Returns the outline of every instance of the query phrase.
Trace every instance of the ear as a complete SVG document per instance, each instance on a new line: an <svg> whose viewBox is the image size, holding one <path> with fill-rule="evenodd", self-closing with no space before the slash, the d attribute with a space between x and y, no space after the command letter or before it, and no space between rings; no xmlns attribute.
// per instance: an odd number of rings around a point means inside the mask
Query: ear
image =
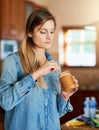
<svg viewBox="0 0 99 130"><path fill-rule="evenodd" d="M31 37L32 39L32 33L28 33L28 37Z"/></svg>

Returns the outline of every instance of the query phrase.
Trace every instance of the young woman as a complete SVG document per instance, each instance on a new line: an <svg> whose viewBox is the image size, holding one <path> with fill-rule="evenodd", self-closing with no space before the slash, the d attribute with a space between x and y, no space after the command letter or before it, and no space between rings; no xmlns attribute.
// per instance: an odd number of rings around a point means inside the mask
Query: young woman
<svg viewBox="0 0 99 130"><path fill-rule="evenodd" d="M60 68L59 65L51 56L47 51L52 45L56 26L56 24L55 20L53 16L48 10L41 9L31 13L27 21L26 28L25 37L19 49L19 51L14 53L10 55L4 60L3 65L2 72L0 80L0 103L1 107L5 110L5 130L60 130L60 122L59 118L68 112L72 111L72 106L69 99L78 89L78 84L76 79L74 77L74 81L77 86L77 89L73 92L69 93L62 90L60 86L59 77Z"/></svg>

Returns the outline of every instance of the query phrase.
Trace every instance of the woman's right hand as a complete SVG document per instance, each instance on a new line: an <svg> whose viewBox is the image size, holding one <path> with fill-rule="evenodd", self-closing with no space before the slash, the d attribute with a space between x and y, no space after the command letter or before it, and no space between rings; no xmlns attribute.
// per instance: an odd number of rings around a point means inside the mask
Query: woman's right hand
<svg viewBox="0 0 99 130"><path fill-rule="evenodd" d="M48 61L46 62L41 66L34 72L33 71L32 75L35 81L39 76L43 76L51 72L58 72L60 69L59 65L55 62L53 61Z"/></svg>

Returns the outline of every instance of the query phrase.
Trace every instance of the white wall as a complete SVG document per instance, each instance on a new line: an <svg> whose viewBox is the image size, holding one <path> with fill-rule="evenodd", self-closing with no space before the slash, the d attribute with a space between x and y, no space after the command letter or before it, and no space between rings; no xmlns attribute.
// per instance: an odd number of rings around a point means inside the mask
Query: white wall
<svg viewBox="0 0 99 130"><path fill-rule="evenodd" d="M92 23L99 20L99 0L30 0L41 5L44 5L48 7L52 12L55 16L57 20L58 24L63 25L80 25Z"/></svg>

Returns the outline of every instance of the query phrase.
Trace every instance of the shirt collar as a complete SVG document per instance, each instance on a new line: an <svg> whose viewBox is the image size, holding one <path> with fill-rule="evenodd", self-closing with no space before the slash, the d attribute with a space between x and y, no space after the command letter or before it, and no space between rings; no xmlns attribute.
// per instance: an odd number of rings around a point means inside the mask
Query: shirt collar
<svg viewBox="0 0 99 130"><path fill-rule="evenodd" d="M45 50L45 54L48 61L52 60L52 58L50 54L46 51Z"/></svg>

